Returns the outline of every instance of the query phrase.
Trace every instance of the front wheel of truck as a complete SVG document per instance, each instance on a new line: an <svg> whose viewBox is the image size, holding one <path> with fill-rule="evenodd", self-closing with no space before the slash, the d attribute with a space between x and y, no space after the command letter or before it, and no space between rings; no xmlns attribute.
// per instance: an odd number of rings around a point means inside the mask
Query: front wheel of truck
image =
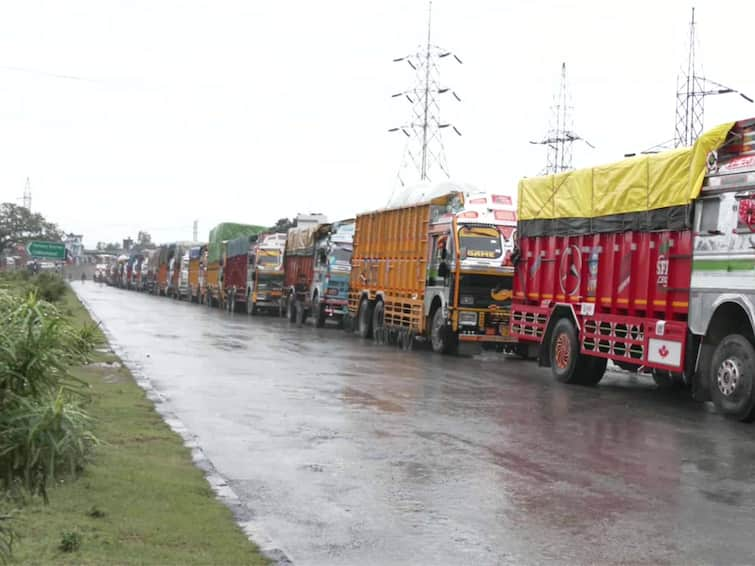
<svg viewBox="0 0 755 566"><path fill-rule="evenodd" d="M318 294L315 295L313 302L313 317L315 321L315 325L317 328L321 328L325 326L326 317L326 313L322 303Z"/></svg>
<svg viewBox="0 0 755 566"><path fill-rule="evenodd" d="M434 312L431 319L430 332L431 343L433 351L437 353L448 354L454 353L458 344L458 338L455 334L443 315L443 309L439 307Z"/></svg>
<svg viewBox="0 0 755 566"><path fill-rule="evenodd" d="M295 323L297 319L297 306L295 297L293 294L288 298L287 305L287 318L290 323Z"/></svg>
<svg viewBox="0 0 755 566"><path fill-rule="evenodd" d="M711 397L717 409L730 418L745 422L751 422L755 416L755 349L747 338L738 334L731 334L722 339L713 353L709 380Z"/></svg>
<svg viewBox="0 0 755 566"><path fill-rule="evenodd" d="M360 337L366 339L372 337L372 323L373 307L365 296L360 303L357 319L357 332Z"/></svg>

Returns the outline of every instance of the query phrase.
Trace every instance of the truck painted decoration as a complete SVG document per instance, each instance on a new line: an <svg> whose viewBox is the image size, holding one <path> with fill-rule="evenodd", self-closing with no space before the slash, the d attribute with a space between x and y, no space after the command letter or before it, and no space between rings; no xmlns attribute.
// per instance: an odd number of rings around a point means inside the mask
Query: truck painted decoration
<svg viewBox="0 0 755 566"><path fill-rule="evenodd" d="M743 420L755 418L755 333L755 239L752 232L755 197L755 120L747 120L711 129L690 148L634 158L612 165L522 181L519 188L519 235L511 333L524 342L538 344L540 364L550 366L556 378L568 383L595 384L602 378L608 359L627 369L651 372L660 386L676 383L689 385L698 399L711 399L724 414Z"/></svg>
<svg viewBox="0 0 755 566"><path fill-rule="evenodd" d="M510 262L516 228L516 215L509 197L482 193L470 187L447 184L410 190L414 193L398 200L399 206L357 216L355 230L350 283L349 306L360 335L381 340L394 336L408 346L415 335L429 340L436 352L449 353L455 351L459 342L488 343L516 346L516 340L509 335L509 323L513 269Z"/></svg>

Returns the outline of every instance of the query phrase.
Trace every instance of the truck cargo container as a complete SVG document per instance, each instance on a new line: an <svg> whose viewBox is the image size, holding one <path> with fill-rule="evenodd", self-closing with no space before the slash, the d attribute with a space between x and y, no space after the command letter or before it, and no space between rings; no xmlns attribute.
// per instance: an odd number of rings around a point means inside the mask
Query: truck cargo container
<svg viewBox="0 0 755 566"><path fill-rule="evenodd" d="M227 245L229 241L240 237L254 235L264 231L263 227L259 226L234 223L221 223L210 231L208 241L205 294L207 306L225 306L228 302L225 293L224 274L227 255Z"/></svg>
<svg viewBox="0 0 755 566"><path fill-rule="evenodd" d="M689 385L696 399L712 400L722 413L743 420L752 420L755 403L755 338L753 332L755 293L755 119L716 127L700 137L692 148L636 157L610 165L521 181L519 185L519 243L511 335L537 345L540 365L550 366L554 377L561 382L591 385L600 382L609 359L626 369L651 373L659 385Z"/></svg>
<svg viewBox="0 0 755 566"><path fill-rule="evenodd" d="M249 260L249 268L247 274L247 297L246 306L248 314L255 315L261 311L274 312L278 314L283 293L284 277L283 262L286 239L286 233L261 234L252 245Z"/></svg>
<svg viewBox="0 0 755 566"><path fill-rule="evenodd" d="M350 282L349 309L356 322L357 331L364 338L372 336L378 341L395 340L405 347L411 346L415 336L429 340L435 352L454 353L459 343L515 345L516 341L508 336L513 269L507 262L512 248L516 219L510 196L482 193L469 186L448 183L434 186L422 185L412 190L393 207L357 216L354 239Z"/></svg>
<svg viewBox="0 0 755 566"><path fill-rule="evenodd" d="M351 260L354 230L354 220L350 219L320 226L315 236L315 251L314 274L310 292L312 308L312 314L316 327L324 327L326 319L333 319L340 323L348 313L349 286L351 267Z"/></svg>

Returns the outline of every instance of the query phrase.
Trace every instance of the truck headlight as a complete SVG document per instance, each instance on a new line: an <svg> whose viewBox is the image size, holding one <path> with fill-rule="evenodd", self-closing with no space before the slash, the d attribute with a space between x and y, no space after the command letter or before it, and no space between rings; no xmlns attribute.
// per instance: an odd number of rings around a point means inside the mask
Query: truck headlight
<svg viewBox="0 0 755 566"><path fill-rule="evenodd" d="M459 312L459 326L477 326L478 316L476 312Z"/></svg>
<svg viewBox="0 0 755 566"><path fill-rule="evenodd" d="M474 297L469 295L462 295L460 298L460 304L466 306L473 306L474 304Z"/></svg>

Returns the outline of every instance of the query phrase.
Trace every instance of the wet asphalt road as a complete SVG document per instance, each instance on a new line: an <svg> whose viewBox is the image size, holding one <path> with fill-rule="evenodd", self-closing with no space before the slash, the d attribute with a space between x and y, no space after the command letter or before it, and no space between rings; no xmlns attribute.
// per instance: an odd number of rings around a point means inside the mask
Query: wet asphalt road
<svg viewBox="0 0 755 566"><path fill-rule="evenodd" d="M755 426L729 422L704 405L655 390L651 382L616 372L592 389L553 384L548 369L492 354L467 359L437 356L425 351L404 352L360 340L334 328L292 327L283 319L238 315L88 283L74 286L105 325L130 365L147 375L248 509L256 529L265 534L296 564L338 565L409 564L755 563Z"/></svg>

